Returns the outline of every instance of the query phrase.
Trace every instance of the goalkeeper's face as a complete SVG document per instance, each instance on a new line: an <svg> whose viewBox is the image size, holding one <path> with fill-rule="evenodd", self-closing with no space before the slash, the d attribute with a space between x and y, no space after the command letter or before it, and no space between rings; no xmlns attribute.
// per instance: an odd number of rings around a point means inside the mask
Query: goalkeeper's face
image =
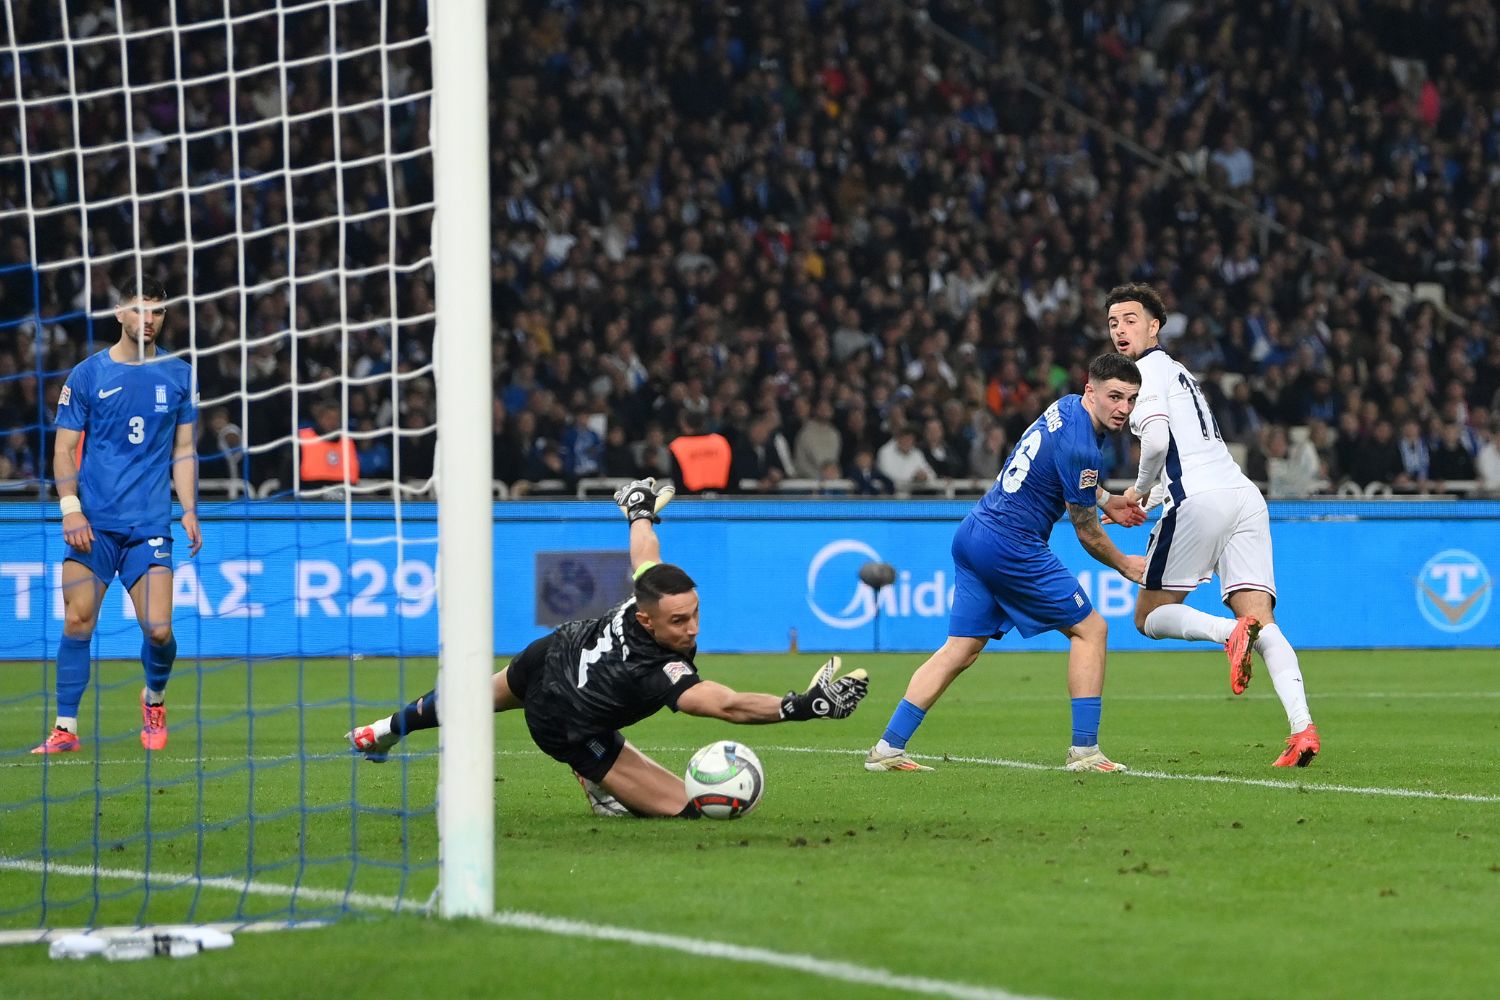
<svg viewBox="0 0 1500 1000"><path fill-rule="evenodd" d="M692 653L696 647L696 640L699 630L699 599L695 589L684 593L663 595L654 605L638 605L637 620L664 647L682 653Z"/></svg>
<svg viewBox="0 0 1500 1000"><path fill-rule="evenodd" d="M166 316L165 303L159 299L145 299L137 297L116 307L116 315L122 327L122 339L131 345L137 345L144 351L153 347L163 328Z"/></svg>

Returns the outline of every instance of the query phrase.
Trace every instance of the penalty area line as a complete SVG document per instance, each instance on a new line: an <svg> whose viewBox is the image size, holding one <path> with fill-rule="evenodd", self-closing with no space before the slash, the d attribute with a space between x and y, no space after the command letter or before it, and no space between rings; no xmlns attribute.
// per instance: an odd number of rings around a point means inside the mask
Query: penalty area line
<svg viewBox="0 0 1500 1000"><path fill-rule="evenodd" d="M1019 994L985 986L896 973L883 968L769 949L517 911L501 911L482 919L496 926L590 940L616 942L690 955L783 969L823 978L907 993L967 1000L1049 1000L1041 996ZM392 897L223 877L197 878L190 873L178 874L50 863L0 857L0 871L128 881L164 888L180 888L192 885L249 895L279 897L347 905L354 910L424 912L426 908ZM45 930L14 931L0 943L44 941Z"/></svg>

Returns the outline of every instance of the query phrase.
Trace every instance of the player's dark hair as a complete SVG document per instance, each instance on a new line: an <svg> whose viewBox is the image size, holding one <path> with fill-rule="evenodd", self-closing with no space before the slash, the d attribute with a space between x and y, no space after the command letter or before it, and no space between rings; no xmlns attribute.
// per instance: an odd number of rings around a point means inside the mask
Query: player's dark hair
<svg viewBox="0 0 1500 1000"><path fill-rule="evenodd" d="M696 584L686 572L676 565L662 563L651 567L637 577L634 584L634 594L638 605L656 605L664 596L688 593L696 588Z"/></svg>
<svg viewBox="0 0 1500 1000"><path fill-rule="evenodd" d="M1106 311L1115 304L1126 302L1139 302L1149 314L1161 324L1165 322L1167 311L1164 302L1160 296L1151 286L1141 283L1128 283L1114 287L1108 294L1105 301Z"/></svg>
<svg viewBox="0 0 1500 1000"><path fill-rule="evenodd" d="M127 302L137 298L145 300L165 300L167 295L162 283L153 278L143 276L139 278L133 274L123 282L121 289L121 302Z"/></svg>
<svg viewBox="0 0 1500 1000"><path fill-rule="evenodd" d="M1106 381L1113 379L1134 385L1141 385L1142 379L1136 363L1125 355L1117 352L1112 352L1098 356L1090 362L1088 370L1088 381L1097 387Z"/></svg>

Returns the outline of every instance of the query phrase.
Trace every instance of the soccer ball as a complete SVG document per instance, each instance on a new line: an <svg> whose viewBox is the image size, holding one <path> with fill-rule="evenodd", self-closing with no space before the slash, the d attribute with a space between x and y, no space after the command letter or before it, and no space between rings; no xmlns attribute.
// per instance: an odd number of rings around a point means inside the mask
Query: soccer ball
<svg viewBox="0 0 1500 1000"><path fill-rule="evenodd" d="M764 789L764 769L756 754L747 747L734 741L722 740L704 747L695 753L689 762L685 776L685 783L690 802L696 805L705 817L717 819L732 819L748 814L760 802Z"/></svg>

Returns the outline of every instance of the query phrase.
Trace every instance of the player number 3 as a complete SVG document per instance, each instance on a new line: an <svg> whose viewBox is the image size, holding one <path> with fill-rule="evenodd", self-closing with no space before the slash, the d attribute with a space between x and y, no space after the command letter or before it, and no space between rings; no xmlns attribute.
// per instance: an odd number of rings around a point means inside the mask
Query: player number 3
<svg viewBox="0 0 1500 1000"><path fill-rule="evenodd" d="M1002 488L1007 493L1013 493L1021 486L1029 473L1032 462L1041 446L1042 433L1039 429L1033 431L1021 442L1011 459L1010 463L1001 475Z"/></svg>
<svg viewBox="0 0 1500 1000"><path fill-rule="evenodd" d="M145 422L144 418L140 416L133 416L128 421L129 429L128 440L133 444L141 444L145 439L145 434L144 430Z"/></svg>

